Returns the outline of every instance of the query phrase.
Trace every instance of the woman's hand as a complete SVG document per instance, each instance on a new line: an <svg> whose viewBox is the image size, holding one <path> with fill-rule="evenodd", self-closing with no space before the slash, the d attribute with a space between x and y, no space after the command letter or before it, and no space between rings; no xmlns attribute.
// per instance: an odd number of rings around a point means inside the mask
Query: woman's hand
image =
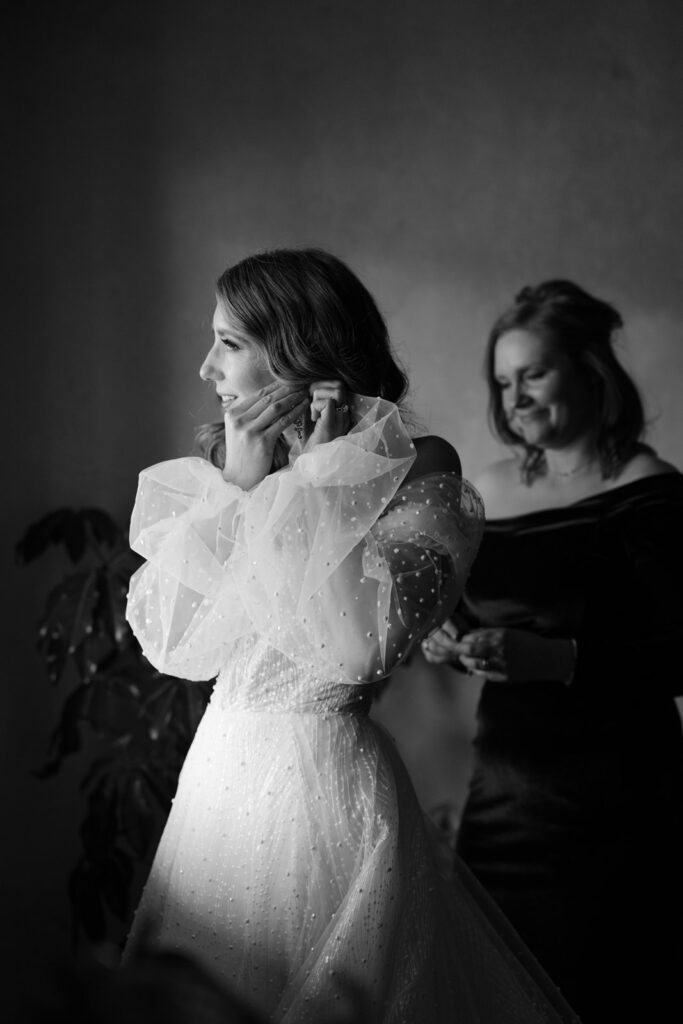
<svg viewBox="0 0 683 1024"><path fill-rule="evenodd" d="M568 682L574 670L575 648L571 639L543 637L529 631L511 628L484 628L470 631L461 636L452 648L467 671L492 681L507 682L557 681Z"/></svg>
<svg viewBox="0 0 683 1024"><path fill-rule="evenodd" d="M260 483L270 471L276 442L283 431L292 425L296 419L303 416L310 400L308 392L295 385L273 382L252 396L235 401L224 414L226 458L223 476L225 480L247 490Z"/></svg>
<svg viewBox="0 0 683 1024"><path fill-rule="evenodd" d="M459 664L459 657L457 647L459 636L469 628L467 621L455 613L452 618L445 621L442 625L423 640L421 646L424 657L428 663L437 665L448 663L465 672L464 667Z"/></svg>
<svg viewBox="0 0 683 1024"><path fill-rule="evenodd" d="M313 428L306 442L306 451L320 444L326 443L346 434L351 424L349 400L345 386L339 380L315 381L310 387L311 402L310 409L310 420Z"/></svg>

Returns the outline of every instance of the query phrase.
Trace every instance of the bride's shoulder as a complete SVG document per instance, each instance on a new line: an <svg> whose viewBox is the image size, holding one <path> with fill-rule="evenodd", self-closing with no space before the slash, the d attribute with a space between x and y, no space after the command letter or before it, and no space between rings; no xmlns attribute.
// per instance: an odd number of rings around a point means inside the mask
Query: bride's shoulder
<svg viewBox="0 0 683 1024"><path fill-rule="evenodd" d="M430 474L442 472L451 472L461 476L462 472L460 459L456 450L447 440L435 435L428 435L421 437L413 438L416 452L416 458L406 478L406 482Z"/></svg>

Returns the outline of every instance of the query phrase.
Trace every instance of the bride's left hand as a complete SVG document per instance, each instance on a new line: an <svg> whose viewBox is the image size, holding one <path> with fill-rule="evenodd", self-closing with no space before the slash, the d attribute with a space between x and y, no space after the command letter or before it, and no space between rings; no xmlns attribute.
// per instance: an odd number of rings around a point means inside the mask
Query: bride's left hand
<svg viewBox="0 0 683 1024"><path fill-rule="evenodd" d="M345 435L349 430L351 423L349 395L343 383L337 380L315 381L310 387L311 400L310 415L313 429L306 443L307 450Z"/></svg>

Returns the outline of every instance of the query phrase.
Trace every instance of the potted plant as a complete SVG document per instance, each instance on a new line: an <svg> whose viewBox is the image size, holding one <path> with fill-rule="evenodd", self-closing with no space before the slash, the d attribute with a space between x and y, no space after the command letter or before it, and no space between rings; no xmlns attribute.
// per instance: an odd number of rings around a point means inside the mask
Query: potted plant
<svg viewBox="0 0 683 1024"><path fill-rule="evenodd" d="M130 549L123 531L107 513L97 508L63 509L54 512L32 525L15 548L20 562L29 563L40 557L52 544L63 548L72 568L49 594L38 630L38 647L52 685L72 686L65 697L46 763L37 773L42 779L56 775L66 758L85 749L95 751L82 780L86 808L80 831L82 850L67 882L76 945L82 933L94 944L110 939L113 918L120 928L131 916L136 876L149 862L170 807L182 763L210 696L212 682L191 683L160 673L144 658L124 616L129 577L142 562Z"/></svg>

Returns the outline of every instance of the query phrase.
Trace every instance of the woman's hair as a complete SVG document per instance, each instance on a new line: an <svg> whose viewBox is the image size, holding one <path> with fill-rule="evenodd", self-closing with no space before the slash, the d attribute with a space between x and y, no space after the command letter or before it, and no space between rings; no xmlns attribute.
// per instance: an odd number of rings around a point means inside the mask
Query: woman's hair
<svg viewBox="0 0 683 1024"><path fill-rule="evenodd" d="M545 468L545 450L529 444L511 428L503 407L501 389L495 377L495 350L498 339L511 330L524 329L559 346L573 361L588 383L594 396L594 417L597 452L603 479L616 477L625 463L638 449L645 427L643 404L636 385L618 360L613 348L614 333L623 326L622 318L613 306L592 296L574 283L564 280L551 280L524 288L516 295L513 305L496 320L488 338L484 369L489 391L489 420L493 433L505 443L522 449L522 478L529 485Z"/></svg>
<svg viewBox="0 0 683 1024"><path fill-rule="evenodd" d="M217 281L217 301L229 311L245 334L262 346L269 366L276 378L308 387L315 380L335 379L342 381L349 392L378 396L397 404L403 399L408 387L407 378L392 352L386 324L373 298L353 272L339 259L319 249L279 249L250 256L225 271ZM199 428L197 440L202 455L221 468L225 457L223 422ZM275 463L282 466L287 460L281 444L276 450Z"/></svg>

